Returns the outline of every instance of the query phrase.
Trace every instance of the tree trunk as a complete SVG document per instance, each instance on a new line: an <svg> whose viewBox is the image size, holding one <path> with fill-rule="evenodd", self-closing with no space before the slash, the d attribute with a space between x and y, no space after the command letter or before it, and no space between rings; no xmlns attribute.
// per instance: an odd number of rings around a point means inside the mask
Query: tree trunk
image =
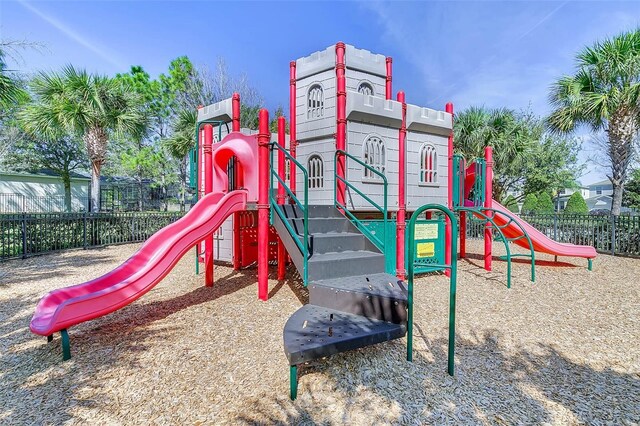
<svg viewBox="0 0 640 426"><path fill-rule="evenodd" d="M186 199L185 201L186 191L186 162L184 158L180 163L180 185L181 189L180 200L180 211L183 212L185 211L185 205Z"/></svg>
<svg viewBox="0 0 640 426"><path fill-rule="evenodd" d="M91 177L91 210L94 212L100 212L100 173L101 167L106 158L108 140L108 136L106 130L98 126L93 126L86 131L83 137L89 158L92 164Z"/></svg>
<svg viewBox="0 0 640 426"><path fill-rule="evenodd" d="M99 161L97 162L92 162L91 179L91 212L100 212L100 172L102 163Z"/></svg>
<svg viewBox="0 0 640 426"><path fill-rule="evenodd" d="M638 130L638 123L635 117L635 114L624 111L618 111L612 117L609 123L608 133L609 149L608 155L611 163L611 174L610 178L613 188L611 213L614 215L619 215L621 209L624 184L627 178L628 168L632 158L633 150L633 141L637 134Z"/></svg>
<svg viewBox="0 0 640 426"><path fill-rule="evenodd" d="M72 208L71 201L71 186L70 175L67 173L63 173L61 177L62 177L64 188L64 204L65 208L64 208L66 212L71 212Z"/></svg>

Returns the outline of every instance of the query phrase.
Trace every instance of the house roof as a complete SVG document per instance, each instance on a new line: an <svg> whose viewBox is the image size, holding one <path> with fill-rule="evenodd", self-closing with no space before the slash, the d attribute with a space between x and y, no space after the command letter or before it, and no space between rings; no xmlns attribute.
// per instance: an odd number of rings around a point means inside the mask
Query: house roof
<svg viewBox="0 0 640 426"><path fill-rule="evenodd" d="M608 179L593 183L587 186L590 188L595 186L612 185L611 181Z"/></svg>
<svg viewBox="0 0 640 426"><path fill-rule="evenodd" d="M52 179L60 179L60 175L53 171L49 169L42 169L32 172L0 172L0 175L4 176L27 177L34 177ZM72 180L83 180L88 181L91 179L85 175L71 171L70 176Z"/></svg>

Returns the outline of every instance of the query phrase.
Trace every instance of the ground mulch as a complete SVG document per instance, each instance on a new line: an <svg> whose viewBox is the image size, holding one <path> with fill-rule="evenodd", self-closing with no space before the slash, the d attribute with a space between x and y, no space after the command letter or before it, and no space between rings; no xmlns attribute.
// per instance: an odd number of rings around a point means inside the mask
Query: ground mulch
<svg viewBox="0 0 640 426"><path fill-rule="evenodd" d="M566 258L554 265L552 256L538 255L537 281L529 282L529 265L520 260L513 265L512 289L506 289L505 263L495 260L493 273L482 270L481 241L469 242L470 258L459 262L456 377L446 375L448 280L443 276L424 276L416 284L414 363L406 362L406 338L339 355L302 369L298 401L288 400L288 364L282 348L282 329L289 315L306 302L306 294L292 270L285 281L270 280L270 301L257 301L256 270L235 271L223 265L216 268L214 288L204 288L202 276L195 276L193 255L186 256L163 282L138 301L111 315L70 328L73 359L63 363L58 334L52 343L29 332L28 325L38 299L48 291L97 277L125 261L140 245L127 245L62 253L0 263L0 424L265 424L282 423L337 424L640 424L640 260L599 255L589 273L584 259ZM496 243L496 256L504 252Z"/></svg>

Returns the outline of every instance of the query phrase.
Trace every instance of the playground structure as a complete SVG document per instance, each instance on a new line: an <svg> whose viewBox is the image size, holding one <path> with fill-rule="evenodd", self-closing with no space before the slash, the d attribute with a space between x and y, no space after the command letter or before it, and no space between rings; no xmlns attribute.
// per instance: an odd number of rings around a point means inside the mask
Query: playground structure
<svg viewBox="0 0 640 426"><path fill-rule="evenodd" d="M231 261L236 270L257 263L258 298L268 300L268 263L277 262L277 279L284 279L289 258L309 291L309 301L290 317L284 328L284 349L290 366L291 398L296 399L298 366L333 354L407 336L407 358L411 360L413 312L413 281L415 273L441 271L450 276L449 374L453 374L457 245L459 227L460 258L466 257L466 214L486 221L484 267L491 270L493 234L505 243L508 268L507 287L511 286L511 260L510 241L530 250L531 278L535 280L535 252L588 258L590 266L595 254L594 248L555 243L535 230L492 199L492 148L487 147L484 159L476 159L467 166L463 158L453 155L453 104L447 104L443 112L408 104L402 91L392 100L392 59L339 43L290 64L290 135L285 135L285 118L279 118L277 136L272 140L267 110L260 111L258 132L241 129L239 95L199 109L195 146L191 154L191 182L200 200L185 217L155 234L121 267L89 282L51 292L40 301L31 323L32 332L52 338L53 333L61 332L64 358L71 357L68 327L108 314L134 301L156 285L188 250L196 246L196 270L203 264L205 285L214 286L214 262L217 252L218 259Z"/></svg>

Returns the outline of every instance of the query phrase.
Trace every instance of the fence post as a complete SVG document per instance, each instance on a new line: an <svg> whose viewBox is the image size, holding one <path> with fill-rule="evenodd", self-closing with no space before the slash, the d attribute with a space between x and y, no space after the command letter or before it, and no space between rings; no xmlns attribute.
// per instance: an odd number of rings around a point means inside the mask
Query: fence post
<svg viewBox="0 0 640 426"><path fill-rule="evenodd" d="M558 237L557 233L558 229L558 220L557 213L554 213L554 240L557 241L557 237Z"/></svg>
<svg viewBox="0 0 640 426"><path fill-rule="evenodd" d="M611 217L611 255L615 256L616 236L616 226L615 222L616 216L612 214Z"/></svg>
<svg viewBox="0 0 640 426"><path fill-rule="evenodd" d="M26 215L23 211L22 216L22 259L25 259L27 256L27 245L26 224Z"/></svg>
<svg viewBox="0 0 640 426"><path fill-rule="evenodd" d="M83 249L86 249L87 247L87 213L86 209L83 213Z"/></svg>

